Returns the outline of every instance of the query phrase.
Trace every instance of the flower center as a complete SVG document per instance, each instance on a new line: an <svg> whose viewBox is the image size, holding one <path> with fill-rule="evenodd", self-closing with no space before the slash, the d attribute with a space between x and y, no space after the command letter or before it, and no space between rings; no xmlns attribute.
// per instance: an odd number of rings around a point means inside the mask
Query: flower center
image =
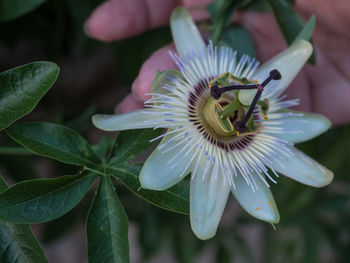
<svg viewBox="0 0 350 263"><path fill-rule="evenodd" d="M259 100L264 87L273 79L280 79L281 75L277 70L273 70L265 81L261 84L257 84L257 81L236 78L229 73L225 73L217 77L200 81L195 88L194 94L191 92L189 98L189 115L190 119L207 140L223 149L227 150L244 149L252 140L255 134L259 133L262 128L258 111L260 109L262 117L266 118L268 107L268 100ZM246 106L240 103L238 96L238 92L242 89L257 89L256 94L250 106ZM230 94L225 92L233 90Z"/></svg>
<svg viewBox="0 0 350 263"><path fill-rule="evenodd" d="M235 127L235 123L241 121L243 118L245 113L245 109L239 106L237 98L233 98L226 95L227 96L223 96L218 100L214 99L213 97L209 97L205 103L203 107L202 112L203 118L206 122L213 130L217 134L221 136L225 136L234 137L238 135ZM225 117L223 114L227 108L231 106L232 110Z"/></svg>

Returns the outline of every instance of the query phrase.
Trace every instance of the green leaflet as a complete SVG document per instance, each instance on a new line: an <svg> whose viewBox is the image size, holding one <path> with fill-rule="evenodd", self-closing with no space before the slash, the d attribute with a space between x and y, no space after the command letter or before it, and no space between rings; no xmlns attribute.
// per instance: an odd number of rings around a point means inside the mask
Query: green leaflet
<svg viewBox="0 0 350 263"><path fill-rule="evenodd" d="M110 174L118 179L132 191L137 195L154 205L174 212L185 214L189 214L189 184L187 181L183 180L171 188L164 191L154 191L141 188L139 180L139 174L141 170L142 166L140 165L125 165L117 164L107 168L106 172Z"/></svg>
<svg viewBox="0 0 350 263"><path fill-rule="evenodd" d="M223 29L227 27L230 23L235 10L236 10L237 4L237 0L216 0L207 6L207 10L211 16L212 22L213 20L212 29L212 40L214 45L216 45L220 38Z"/></svg>
<svg viewBox="0 0 350 263"><path fill-rule="evenodd" d="M69 211L77 205L85 195L97 177L92 174L83 173L77 176L62 176L58 178L46 179L38 179L23 181L13 186L0 194L0 219L16 223L38 223L50 221L61 216Z"/></svg>
<svg viewBox="0 0 350 263"><path fill-rule="evenodd" d="M299 33L294 40L292 44L296 42L301 39L308 40L308 41L311 40L312 34L316 23L316 19L315 15L312 15L308 21L304 26L300 32Z"/></svg>
<svg viewBox="0 0 350 263"><path fill-rule="evenodd" d="M119 200L112 183L110 177L101 177L99 188L89 212L86 225L89 263L94 263L106 262L116 263L118 262L123 263L129 262L128 226L128 221L127 216Z"/></svg>
<svg viewBox="0 0 350 263"><path fill-rule="evenodd" d="M2 263L11 263L15 262L20 263L47 263L45 256L41 247L35 238L29 226L27 225L19 225L13 224L8 222L0 221L0 258ZM0 192L7 190L7 185L0 175Z"/></svg>
<svg viewBox="0 0 350 263"><path fill-rule="evenodd" d="M253 40L249 32L244 27L237 25L233 25L223 31L222 38L222 42L233 49L237 51L239 57L243 55L248 55L252 58L256 58L256 53Z"/></svg>
<svg viewBox="0 0 350 263"><path fill-rule="evenodd" d="M38 122L34 123L22 123L13 125L6 130L6 132L9 136L20 144L34 152L39 154L45 156L55 159L64 163L93 167L97 165L101 162L85 139L77 132L69 128L57 124L42 122Z"/></svg>
<svg viewBox="0 0 350 263"><path fill-rule="evenodd" d="M0 130L4 129L20 118L32 111L39 101L53 85L57 78L59 71L59 67L55 64L51 62L35 62L17 67L0 73ZM0 11L1 9L1 3L0 5Z"/></svg>
<svg viewBox="0 0 350 263"><path fill-rule="evenodd" d="M120 163L125 162L131 160L144 152L150 148L154 144L152 143L148 142L161 134L163 130L161 129L154 130L150 129L144 129L142 130L135 130L123 131L119 133L115 143L115 149L113 158L109 162L109 164L113 164L117 162Z"/></svg>

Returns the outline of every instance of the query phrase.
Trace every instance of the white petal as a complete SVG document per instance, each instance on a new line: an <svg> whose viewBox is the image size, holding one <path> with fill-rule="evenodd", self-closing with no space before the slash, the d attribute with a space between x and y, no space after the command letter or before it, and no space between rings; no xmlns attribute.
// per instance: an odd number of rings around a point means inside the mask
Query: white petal
<svg viewBox="0 0 350 263"><path fill-rule="evenodd" d="M320 114L304 113L298 112L304 115L302 116L296 116L294 115L286 116L280 119L274 119L273 122L280 122L282 127L290 132L276 133L272 135L274 136L286 140L293 143L298 143L310 140L327 131L331 127L331 123L329 119ZM292 113L298 113L297 111Z"/></svg>
<svg viewBox="0 0 350 263"><path fill-rule="evenodd" d="M258 80L259 83L261 83L268 77L271 70L276 69L280 71L282 78L279 80L273 80L266 86L264 91L261 97L275 97L281 94L285 90L295 77L301 69L311 55L313 50L312 45L308 42L304 40L300 40L292 45L287 49L276 56L264 64L253 74L252 79ZM254 97L256 90L243 90L239 92L239 98L242 103L246 105L250 105Z"/></svg>
<svg viewBox="0 0 350 263"><path fill-rule="evenodd" d="M100 129L107 131L117 131L133 129L139 129L155 127L156 125L152 122L157 116L150 114L145 114L142 112L155 112L155 109L141 109L136 111L124 114L113 115L97 114L92 117L92 121L95 126Z"/></svg>
<svg viewBox="0 0 350 263"><path fill-rule="evenodd" d="M291 147L292 154L288 159L280 161L284 167L280 163L276 162L272 162L271 167L278 172L284 175L304 184L316 187L322 187L328 185L332 181L333 177L333 173L325 167L315 161L300 151L293 147Z"/></svg>
<svg viewBox="0 0 350 263"><path fill-rule="evenodd" d="M191 16L187 10L181 7L178 7L172 12L171 17L170 24L173 38L178 54L185 57L189 54L192 54L193 51L201 51L205 48L205 44Z"/></svg>
<svg viewBox="0 0 350 263"><path fill-rule="evenodd" d="M224 184L223 175L219 173L215 181L213 178L210 170L203 179L203 175L202 177L206 165L202 165L196 176L192 179L190 189L190 216L192 229L198 238L205 240L211 238L216 234L217 228L219 223L227 201L230 190L228 180Z"/></svg>
<svg viewBox="0 0 350 263"><path fill-rule="evenodd" d="M156 190L164 190L170 188L184 178L190 171L188 168L183 174L183 172L187 165L186 159L183 161L178 163L175 167L171 169L172 163L168 164L168 161L176 155L184 146L182 143L171 150L165 153L161 152L174 146L180 142L176 140L168 143L165 149L159 149L163 143L165 143L173 137L172 135L166 135L161 142L146 161L140 173L140 182L143 188L147 189Z"/></svg>
<svg viewBox="0 0 350 263"><path fill-rule="evenodd" d="M236 199L245 210L251 215L261 220L271 223L278 223L280 218L278 210L272 194L269 187L256 175L254 178L257 185L257 190L254 192L241 175L238 175L237 178L234 178L235 188L231 186L231 190Z"/></svg>

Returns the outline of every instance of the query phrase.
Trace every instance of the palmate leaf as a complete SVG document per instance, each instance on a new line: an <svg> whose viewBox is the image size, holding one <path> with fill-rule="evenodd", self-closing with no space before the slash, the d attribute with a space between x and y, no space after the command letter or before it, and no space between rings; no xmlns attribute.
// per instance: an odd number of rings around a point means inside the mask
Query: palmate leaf
<svg viewBox="0 0 350 263"><path fill-rule="evenodd" d="M189 184L187 181L183 181L171 188L164 191L154 191L143 189L140 184L139 179L139 174L143 165L130 163L129 161L135 157L148 149L153 145L148 142L162 133L160 131L149 129L145 129L143 130L138 130L122 132L117 136L115 155L106 166L106 173L111 175L118 179L132 191L137 195L156 206L172 211L184 214L189 214Z"/></svg>
<svg viewBox="0 0 350 263"><path fill-rule="evenodd" d="M1 0L0 3L0 22L4 21L8 21L16 18L29 12L33 10L45 2L47 1L45 0Z"/></svg>
<svg viewBox="0 0 350 263"><path fill-rule="evenodd" d="M0 258L2 263L11 263L15 262L20 263L47 263L45 256L41 247L35 238L29 226L22 224L18 225L3 221L0 220ZM5 182L0 175L0 192L4 191L8 188Z"/></svg>
<svg viewBox="0 0 350 263"><path fill-rule="evenodd" d="M62 176L58 178L42 179L38 179L23 181L14 185L0 194L0 220L10 221L10 222L23 224L28 223L40 223L49 221L59 217L71 210L80 202L90 188L97 176L92 174L85 172L76 176Z"/></svg>
<svg viewBox="0 0 350 263"><path fill-rule="evenodd" d="M118 198L110 178L102 175L100 185L89 212L86 225L89 263L109 262L114 263L120 262L121 263L129 262L128 226L128 221L127 216Z"/></svg>
<svg viewBox="0 0 350 263"><path fill-rule="evenodd" d="M8 70L4 72L0 73L0 131L10 125L16 120L32 111L39 101L53 85L57 78L59 71L59 67L55 64L51 62L35 62ZM1 9L1 3L0 5L0 11Z"/></svg>

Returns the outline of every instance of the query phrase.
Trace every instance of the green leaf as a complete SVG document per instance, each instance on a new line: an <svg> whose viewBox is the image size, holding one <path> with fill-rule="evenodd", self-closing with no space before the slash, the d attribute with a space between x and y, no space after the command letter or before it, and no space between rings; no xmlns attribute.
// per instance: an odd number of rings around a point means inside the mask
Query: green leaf
<svg viewBox="0 0 350 263"><path fill-rule="evenodd" d="M113 164L119 162L124 162L132 159L136 157L150 148L153 144L149 142L151 140L160 135L163 131L163 129L151 130L153 129L144 129L142 130L136 130L124 131L120 132L116 140L115 147L116 149L114 153L114 157L110 160L109 164Z"/></svg>
<svg viewBox="0 0 350 263"><path fill-rule="evenodd" d="M64 163L73 164L92 167L93 168L101 162L85 139L77 132L69 128L57 124L42 122L36 122L34 123L21 123L13 125L7 129L6 132L9 136L20 144L34 152L57 160Z"/></svg>
<svg viewBox="0 0 350 263"><path fill-rule="evenodd" d="M218 41L221 35L223 29L229 25L231 21L231 19L237 6L237 1L235 0L216 0L207 6L207 10L211 16L212 22L213 20L212 31L212 40L214 44L215 45Z"/></svg>
<svg viewBox="0 0 350 263"><path fill-rule="evenodd" d="M302 30L304 22L302 18L294 11L287 1L283 0L268 0L272 8L275 17L283 35L288 45L291 45L301 30Z"/></svg>
<svg viewBox="0 0 350 263"><path fill-rule="evenodd" d="M14 223L38 223L50 221L61 216L69 211L77 205L89 190L96 177L95 175L83 173L77 176L63 176L58 178L48 179L38 179L23 181L13 186L0 194L0 220L10 221Z"/></svg>
<svg viewBox="0 0 350 263"><path fill-rule="evenodd" d="M0 74L0 130L4 129L20 118L32 111L40 100L52 86L56 80L59 72L59 67L55 64L51 62L35 62L14 68L1 73Z"/></svg>
<svg viewBox="0 0 350 263"><path fill-rule="evenodd" d="M314 29L315 18L311 17L308 23L304 27L304 20L295 12L287 1L283 0L268 0L268 1L272 8L274 15L282 33L288 45L291 45L296 39L301 38L310 41L312 33L313 27ZM315 57L314 52L309 61L311 64L315 64Z"/></svg>
<svg viewBox="0 0 350 263"><path fill-rule="evenodd" d="M164 191L155 191L144 189L141 186L139 180L139 174L143 165L126 165L122 166L119 162L117 165L107 166L106 172L110 174L118 179L126 186L137 195L154 205L160 207L164 209L183 214L189 214L189 182L185 180L182 181L171 188Z"/></svg>
<svg viewBox="0 0 350 263"><path fill-rule="evenodd" d="M127 216L118 198L110 178L102 176L99 188L89 212L86 225L88 250L88 258L90 263L98 263L102 262L109 263L115 263L119 262L124 263L129 262L128 226L128 221Z"/></svg>
<svg viewBox="0 0 350 263"><path fill-rule="evenodd" d="M244 54L248 55L252 58L256 58L256 54L253 40L249 32L244 27L236 25L233 25L223 31L222 38L222 42L233 49L237 51L239 56L244 55Z"/></svg>
<svg viewBox="0 0 350 263"><path fill-rule="evenodd" d="M105 157L108 153L110 149L111 149L115 142L115 140L111 138L103 136L100 140L98 144L97 145L93 145L92 148L97 156L101 158Z"/></svg>
<svg viewBox="0 0 350 263"><path fill-rule="evenodd" d="M16 18L30 12L45 2L47 1L45 0L1 0L0 3L0 22L4 21L8 21Z"/></svg>
<svg viewBox="0 0 350 263"><path fill-rule="evenodd" d="M21 224L14 224L6 222L0 221L0 257L3 263L44 263L48 262L41 247L38 242L35 238L29 226Z"/></svg>
<svg viewBox="0 0 350 263"><path fill-rule="evenodd" d="M301 39L303 39L309 41L311 40L312 34L315 26L316 20L316 19L315 15L312 15L308 21L304 26L300 32L299 33L294 40L292 44L296 42Z"/></svg>
<svg viewBox="0 0 350 263"><path fill-rule="evenodd" d="M240 8L244 9L245 10L251 10L261 12L270 12L271 10L271 8L267 1L269 0L255 0L251 1L247 0L248 1L242 1L244 2L240 4Z"/></svg>
<svg viewBox="0 0 350 263"><path fill-rule="evenodd" d="M13 224L8 222L0 221L0 258L2 263L47 263L45 256L41 247L38 242L35 238L29 226L27 225L19 225ZM0 175L0 192L1 192L7 189L7 185Z"/></svg>

